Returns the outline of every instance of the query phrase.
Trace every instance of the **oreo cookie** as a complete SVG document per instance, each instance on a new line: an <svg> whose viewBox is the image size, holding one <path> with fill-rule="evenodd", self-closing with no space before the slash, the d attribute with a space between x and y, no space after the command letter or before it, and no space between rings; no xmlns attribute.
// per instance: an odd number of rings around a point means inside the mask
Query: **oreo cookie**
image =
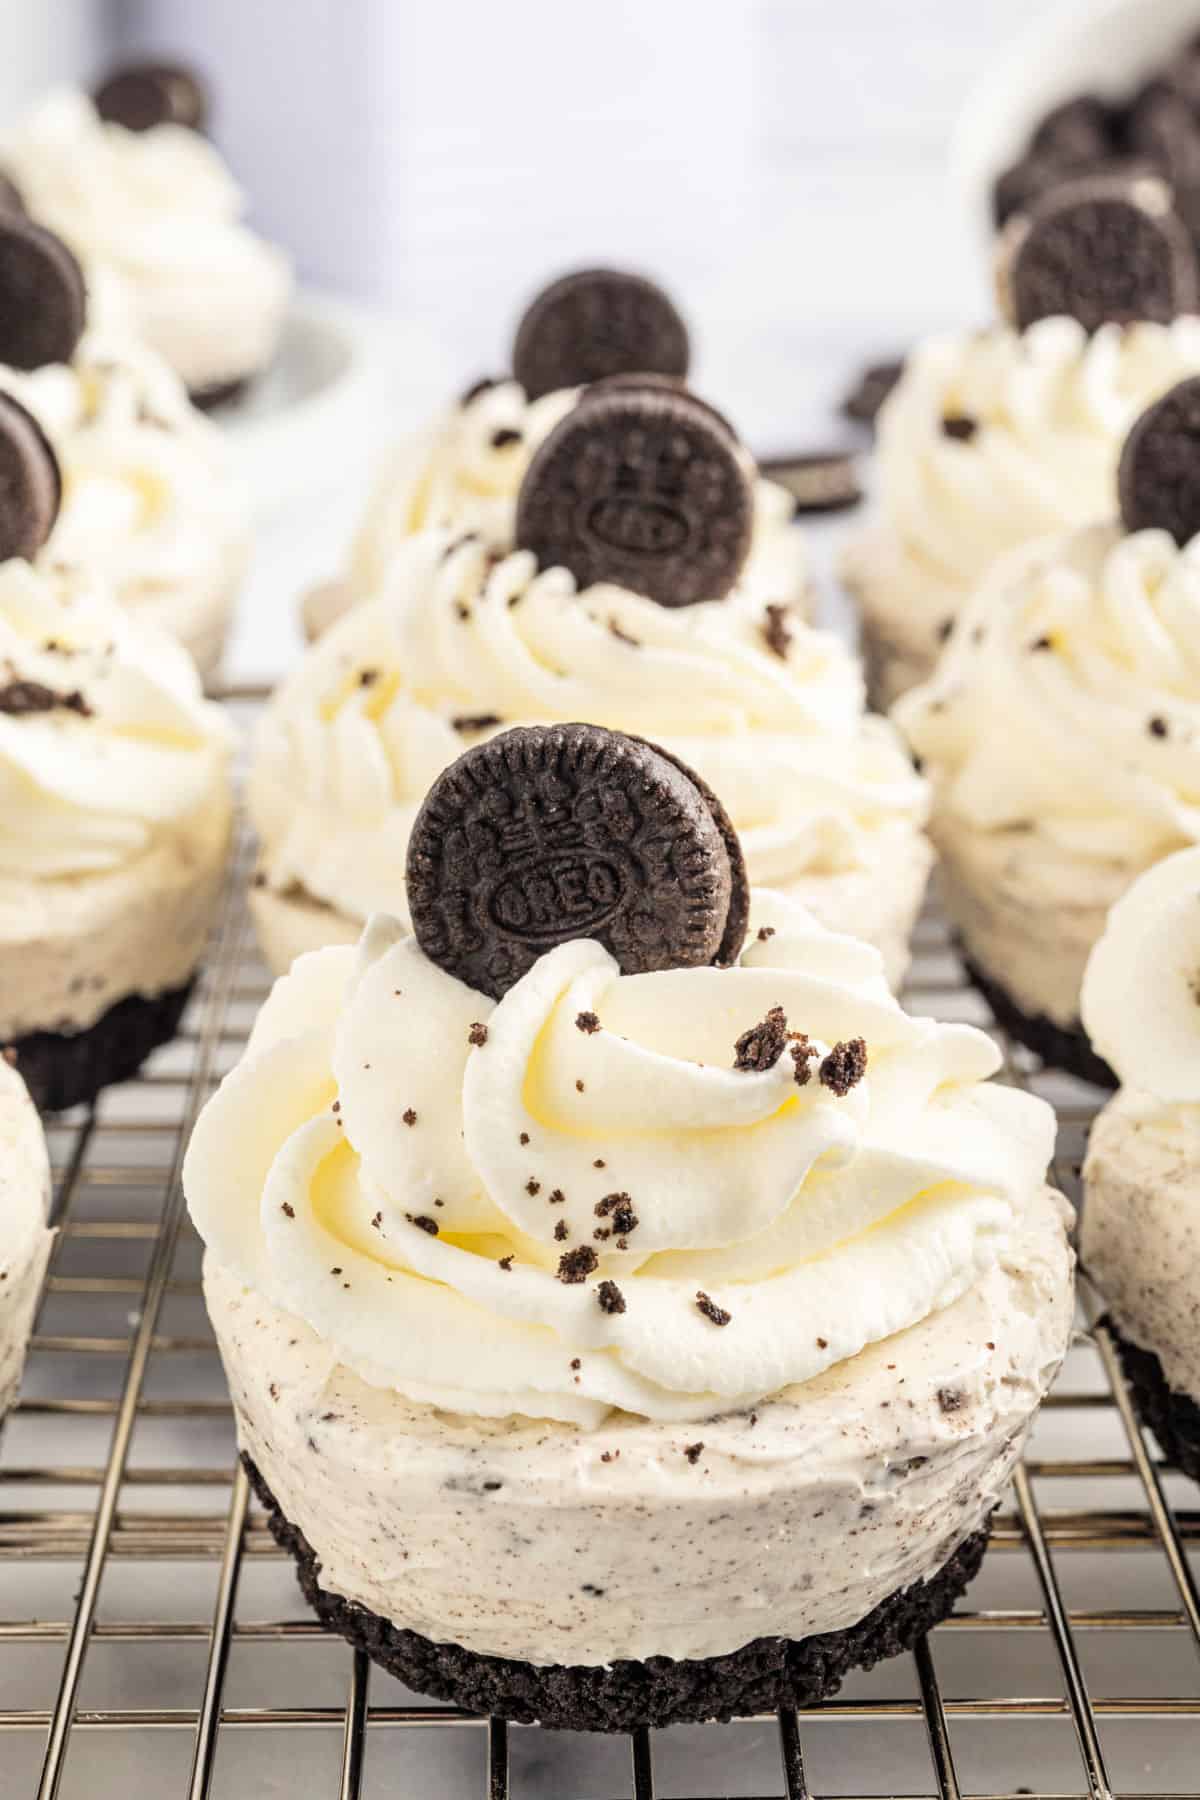
<svg viewBox="0 0 1200 1800"><path fill-rule="evenodd" d="M763 474L789 490L793 496L796 514L835 512L856 506L864 498L853 453L837 450L798 452L788 456L765 460L759 465Z"/></svg>
<svg viewBox="0 0 1200 1800"><path fill-rule="evenodd" d="M902 359L867 365L857 377L853 386L845 394L839 407L843 416L857 423L873 427L883 405L903 375L904 365Z"/></svg>
<svg viewBox="0 0 1200 1800"><path fill-rule="evenodd" d="M1195 308L1200 288L1195 251L1186 228L1173 210L1167 185L1153 178L1131 180L1089 178L1054 189L1025 213L1011 219L1000 239L1000 281L1002 297L1016 327L1022 330L1042 318L1062 314L1073 316L1090 332L1107 322L1168 321Z"/></svg>
<svg viewBox="0 0 1200 1800"><path fill-rule="evenodd" d="M414 931L425 955L472 988L498 999L549 950L575 938L592 938L606 946L625 973L733 962L741 949L748 911L748 887L740 846L723 807L685 766L644 741L584 723L512 729L464 753L433 785L413 826L407 861L408 902Z"/></svg>
<svg viewBox="0 0 1200 1800"><path fill-rule="evenodd" d="M31 559L47 540L57 518L62 494L61 472L53 449L35 417L9 394L0 392L0 562L15 557Z"/></svg>
<svg viewBox="0 0 1200 1800"><path fill-rule="evenodd" d="M576 272L556 281L534 298L518 325L513 354L513 374L531 400L562 388L590 383L611 375L646 372L679 378L687 375L690 349L686 325L666 292L644 277L612 270L599 269Z"/></svg>
<svg viewBox="0 0 1200 1800"><path fill-rule="evenodd" d="M80 265L62 240L24 217L0 214L0 363L26 372L48 364L69 362L86 323L86 291Z"/></svg>
<svg viewBox="0 0 1200 1800"><path fill-rule="evenodd" d="M1122 521L1129 532L1155 528L1167 530L1179 545L1187 544L1200 530L1200 377L1192 377L1180 383L1142 413L1127 436L1118 468L1118 495Z"/></svg>
<svg viewBox="0 0 1200 1800"><path fill-rule="evenodd" d="M110 73L94 92L93 99L101 119L141 133L165 122L200 131L205 126L208 112L208 98L204 85L196 74L181 65L148 62L122 66Z"/></svg>
<svg viewBox="0 0 1200 1800"><path fill-rule="evenodd" d="M739 438L731 423L716 407L687 388L682 378L646 372L638 372L603 377L584 388L579 397L579 404L613 391L644 391L684 395L693 405L700 407L737 443Z"/></svg>
<svg viewBox="0 0 1200 1800"><path fill-rule="evenodd" d="M641 387L600 392L567 415L533 455L517 498L516 545L534 552L541 567L566 566L582 588L603 581L616 582L672 608L723 597L736 582L750 548L753 513L752 475L724 423L690 395Z"/></svg>

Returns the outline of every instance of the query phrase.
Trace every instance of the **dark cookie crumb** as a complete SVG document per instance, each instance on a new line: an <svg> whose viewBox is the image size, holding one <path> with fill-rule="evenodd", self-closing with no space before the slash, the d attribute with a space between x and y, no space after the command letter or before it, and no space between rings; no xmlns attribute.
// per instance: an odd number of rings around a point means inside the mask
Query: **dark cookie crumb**
<svg viewBox="0 0 1200 1800"><path fill-rule="evenodd" d="M1030 643L1029 649L1033 652L1043 652L1052 650L1054 647L1052 638L1047 635L1041 635Z"/></svg>
<svg viewBox="0 0 1200 1800"><path fill-rule="evenodd" d="M405 1218L418 1228L432 1236L438 1236L440 1231L438 1223L428 1215L414 1215L406 1213Z"/></svg>
<svg viewBox="0 0 1200 1800"><path fill-rule="evenodd" d="M554 1188L548 1196L548 1204L553 1205L562 1205L565 1201L565 1194L560 1188Z"/></svg>
<svg viewBox="0 0 1200 1800"><path fill-rule="evenodd" d="M598 1158L593 1161L593 1167L597 1169L602 1169L606 1167L604 1159Z"/></svg>
<svg viewBox="0 0 1200 1800"><path fill-rule="evenodd" d="M593 1011L581 1011L577 1016L575 1022L577 1028L582 1032L589 1035L596 1033L601 1029L600 1019Z"/></svg>
<svg viewBox="0 0 1200 1800"><path fill-rule="evenodd" d="M757 938L759 942L766 942L775 935L775 927L764 926L759 928Z"/></svg>
<svg viewBox="0 0 1200 1800"><path fill-rule="evenodd" d="M381 1230L382 1224L382 1211L377 1211L372 1217L370 1222L372 1227L377 1230Z"/></svg>
<svg viewBox="0 0 1200 1800"><path fill-rule="evenodd" d="M696 1293L696 1307L710 1322L719 1327L724 1327L731 1321L732 1315L728 1310L715 1303L708 1294L701 1290Z"/></svg>
<svg viewBox="0 0 1200 1800"><path fill-rule="evenodd" d="M689 1463L694 1466L698 1461L704 1450L704 1441L699 1441L685 1447L684 1452L685 1457Z"/></svg>
<svg viewBox="0 0 1200 1800"><path fill-rule="evenodd" d="M512 1253L498 1259L498 1266L507 1273L512 1270L514 1258Z"/></svg>
<svg viewBox="0 0 1200 1800"><path fill-rule="evenodd" d="M293 1205L286 1201L281 1204L281 1210L288 1219L294 1219L295 1215L295 1211Z"/></svg>
<svg viewBox="0 0 1200 1800"><path fill-rule="evenodd" d="M1161 716L1157 715L1148 720L1148 730L1152 736L1162 739L1168 737L1168 725L1166 719Z"/></svg>
<svg viewBox="0 0 1200 1800"><path fill-rule="evenodd" d="M954 1388L943 1387L938 1390L937 1397L940 1409L945 1414L951 1414L961 1410L965 1403L965 1396L962 1390Z"/></svg>
<svg viewBox="0 0 1200 1800"><path fill-rule="evenodd" d="M740 1035L735 1044L734 1070L741 1072L765 1072L774 1066L782 1054L788 1039L787 1019L782 1007L777 1005L771 1008L763 1020Z"/></svg>
<svg viewBox="0 0 1200 1800"><path fill-rule="evenodd" d="M766 621L763 627L763 633L768 649L781 659L786 659L792 640L793 634L788 621L789 609L784 603L773 602L765 607Z"/></svg>
<svg viewBox="0 0 1200 1800"><path fill-rule="evenodd" d="M468 1043L474 1047L482 1047L488 1041L488 1027L480 1022L472 1022L468 1034Z"/></svg>
<svg viewBox="0 0 1200 1800"><path fill-rule="evenodd" d="M93 710L79 690L59 691L32 680L13 679L0 688L0 713L12 716L24 716L61 710L70 711L82 717L91 717Z"/></svg>
<svg viewBox="0 0 1200 1800"><path fill-rule="evenodd" d="M491 435L491 447L498 449L506 448L521 441L523 436L520 430L509 427L496 429Z"/></svg>
<svg viewBox="0 0 1200 1800"><path fill-rule="evenodd" d="M589 1245L580 1245L574 1249L564 1253L560 1259L556 1277L565 1284L571 1285L580 1284L597 1268L599 1259L595 1250Z"/></svg>
<svg viewBox="0 0 1200 1800"><path fill-rule="evenodd" d="M572 1371L576 1372L581 1369L581 1359L577 1357L572 1359L569 1365Z"/></svg>
<svg viewBox="0 0 1200 1800"><path fill-rule="evenodd" d="M867 1048L864 1040L860 1037L837 1043L821 1063L819 1073L821 1083L839 1097L845 1097L866 1073L868 1058Z"/></svg>
<svg viewBox="0 0 1200 1800"><path fill-rule="evenodd" d="M582 1079L576 1079L575 1086L577 1091L581 1093L585 1092L585 1085Z"/></svg>
<svg viewBox="0 0 1200 1800"><path fill-rule="evenodd" d="M790 1033L789 1051L794 1067L794 1080L797 1086L807 1086L811 1078L811 1063L816 1059L818 1052L805 1033Z"/></svg>
<svg viewBox="0 0 1200 1800"><path fill-rule="evenodd" d="M452 728L461 734L471 734L490 729L503 723L502 717L494 713L454 715L450 721Z"/></svg>
<svg viewBox="0 0 1200 1800"><path fill-rule="evenodd" d="M633 1232L639 1224L639 1219L633 1210L631 1196L625 1192L616 1192L603 1197L594 1208L595 1215L600 1218L611 1218L613 1231L624 1236Z"/></svg>
<svg viewBox="0 0 1200 1800"><path fill-rule="evenodd" d="M597 1289L597 1301L602 1311L610 1315L618 1315L626 1312L626 1302L622 1292L615 1282L608 1280L602 1280Z"/></svg>
<svg viewBox="0 0 1200 1800"><path fill-rule="evenodd" d="M519 1135L519 1142L521 1146L527 1146L530 1140L529 1133L522 1131Z"/></svg>
<svg viewBox="0 0 1200 1800"><path fill-rule="evenodd" d="M824 1350L828 1348L828 1340L823 1337L818 1336L815 1341L818 1348Z"/></svg>
<svg viewBox="0 0 1200 1800"><path fill-rule="evenodd" d="M979 428L977 420L969 415L947 415L942 418L941 429L944 436L960 442L969 442L974 438Z"/></svg>
<svg viewBox="0 0 1200 1800"><path fill-rule="evenodd" d="M372 667L368 667L361 670L359 674L359 685L365 689L371 686L379 679L379 669Z"/></svg>
<svg viewBox="0 0 1200 1800"><path fill-rule="evenodd" d="M554 1230L554 1239L559 1242L564 1242L570 1234L565 1220L560 1219L556 1224Z"/></svg>
<svg viewBox="0 0 1200 1800"><path fill-rule="evenodd" d="M541 1184L536 1178L530 1177L525 1186L526 1192L531 1196L535 1196L540 1192Z"/></svg>
<svg viewBox="0 0 1200 1800"><path fill-rule="evenodd" d="M408 1127L413 1127L417 1122L418 1115L412 1107L406 1109L402 1116L402 1122Z"/></svg>

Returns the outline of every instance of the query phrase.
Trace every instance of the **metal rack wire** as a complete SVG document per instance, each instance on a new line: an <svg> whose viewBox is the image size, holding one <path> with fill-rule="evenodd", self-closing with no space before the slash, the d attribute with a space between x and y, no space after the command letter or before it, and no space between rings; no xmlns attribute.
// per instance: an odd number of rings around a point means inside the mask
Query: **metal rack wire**
<svg viewBox="0 0 1200 1800"><path fill-rule="evenodd" d="M1168 1795L1200 1800L1200 1597L1189 1559L1200 1545L1196 1491L1164 1465L1138 1429L1111 1342L1101 1326L1082 1334L997 1524L984 1569L963 1607L909 1658L856 1678L828 1705L768 1720L606 1740L514 1729L411 1696L311 1620L235 1463L231 1414L198 1290L196 1246L179 1188L180 1162L191 1124L216 1080L236 1057L268 979L249 942L244 898L250 847L239 844L214 951L176 1044L157 1054L139 1080L51 1126L57 1236L22 1395L0 1446L0 1794L49 1800L122 1793L247 1796L262 1793L501 1800L699 1800L719 1794L785 1800L910 1793L950 1800ZM908 1002L916 1009L988 1024L982 1000L964 987L942 923L932 909L922 921ZM1004 1046L1008 1076L1051 1097L1061 1116L1059 1182L1072 1194L1095 1094ZM255 696L227 696L244 713Z"/></svg>

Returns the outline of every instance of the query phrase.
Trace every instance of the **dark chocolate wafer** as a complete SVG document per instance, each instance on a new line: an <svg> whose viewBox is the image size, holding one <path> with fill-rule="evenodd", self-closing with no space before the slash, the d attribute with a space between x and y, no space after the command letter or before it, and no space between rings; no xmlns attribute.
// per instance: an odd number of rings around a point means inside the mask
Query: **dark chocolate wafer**
<svg viewBox="0 0 1200 1800"><path fill-rule="evenodd" d="M207 92L198 75L181 65L146 62L123 66L111 72L95 90L94 103L101 118L135 132L144 132L160 124L171 123L197 130L203 129L208 113Z"/></svg>
<svg viewBox="0 0 1200 1800"><path fill-rule="evenodd" d="M15 557L31 559L47 540L57 517L62 495L61 472L53 449L35 417L9 394L0 392L0 562Z"/></svg>
<svg viewBox="0 0 1200 1800"><path fill-rule="evenodd" d="M543 290L528 307L518 326L513 353L513 373L531 400L557 389L588 383L613 374L648 372L683 378L687 372L690 354L687 327L672 301L660 287L642 276L606 269L591 269L567 275Z"/></svg>
<svg viewBox="0 0 1200 1800"><path fill-rule="evenodd" d="M58 237L27 218L11 212L0 212L0 363L24 371L70 360L86 323L86 291L82 272L74 255Z"/></svg>
<svg viewBox="0 0 1200 1800"><path fill-rule="evenodd" d="M1118 494L1122 520L1129 532L1155 528L1167 530L1180 546L1190 541L1200 530L1200 377L1192 377L1179 383L1139 415L1126 439L1118 468Z"/></svg>
<svg viewBox="0 0 1200 1800"><path fill-rule="evenodd" d="M724 425L690 395L642 388L601 392L566 416L533 455L516 504L516 543L534 552L541 567L565 566L581 587L604 581L620 584L670 607L723 597L736 582L750 547L754 496L749 469Z"/></svg>
<svg viewBox="0 0 1200 1800"><path fill-rule="evenodd" d="M722 808L686 767L639 739L583 724L515 728L467 751L435 781L412 829L407 862L408 901L415 934L426 956L468 985L499 999L546 951L575 938L592 938L604 944L626 973L733 961L741 948L749 905L739 842Z"/></svg>
<svg viewBox="0 0 1200 1800"><path fill-rule="evenodd" d="M1096 177L1059 186L1009 221L1000 240L1000 298L1019 330L1045 317L1068 314L1092 332L1107 322L1168 321L1196 307L1200 289L1195 250L1184 224L1173 209L1169 187L1157 178L1117 179Z"/></svg>

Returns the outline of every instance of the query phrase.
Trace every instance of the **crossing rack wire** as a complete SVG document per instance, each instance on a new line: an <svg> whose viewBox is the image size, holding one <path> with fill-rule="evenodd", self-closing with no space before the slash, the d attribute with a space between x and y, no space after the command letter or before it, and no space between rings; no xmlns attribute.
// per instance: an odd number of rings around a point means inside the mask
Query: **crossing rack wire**
<svg viewBox="0 0 1200 1800"><path fill-rule="evenodd" d="M200 1296L198 1247L182 1201L179 1164L192 1122L215 1082L238 1054L268 979L250 944L244 899L251 852L242 838L212 954L177 1043L160 1052L137 1081L51 1126L57 1237L21 1397L0 1445L0 1795L9 1796L307 1796L577 1800L704 1800L718 1794L772 1800L885 1794L961 1797L1200 1795L1200 1601L1190 1561L1200 1540L1197 1495L1138 1430L1108 1336L1083 1330L998 1520L984 1568L956 1615L907 1657L853 1678L830 1704L776 1718L611 1739L508 1728L411 1695L312 1621L236 1465L231 1414ZM988 1024L983 1002L964 986L942 922L932 909L922 921L909 1002L915 1009ZM1055 1101L1061 1118L1059 1181L1072 1195L1095 1094L1003 1045L1008 1076ZM225 697L245 721L260 697L244 690Z"/></svg>

